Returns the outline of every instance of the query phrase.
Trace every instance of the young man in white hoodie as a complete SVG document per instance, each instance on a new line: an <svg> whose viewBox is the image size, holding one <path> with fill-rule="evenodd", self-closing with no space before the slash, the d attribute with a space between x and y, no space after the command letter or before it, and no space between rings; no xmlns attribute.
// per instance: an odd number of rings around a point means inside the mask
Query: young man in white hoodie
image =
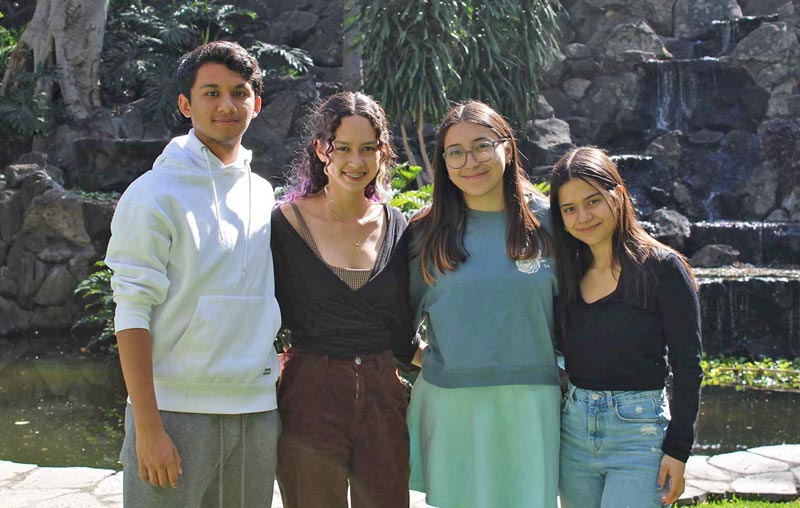
<svg viewBox="0 0 800 508"><path fill-rule="evenodd" d="M270 213L275 199L270 183L250 171L251 152L241 146L242 135L261 108L262 77L257 61L236 43L214 41L183 56L178 70L180 111L193 122L190 134L173 139L154 163L153 169L134 181L118 201L106 261L113 270L112 284L116 306L115 324L122 367L129 395L125 424L126 434L120 457L125 469L123 493L125 508L188 507L267 507L271 506L279 426L275 390L279 364L272 343L281 322L274 290L273 265L270 248Z"/></svg>

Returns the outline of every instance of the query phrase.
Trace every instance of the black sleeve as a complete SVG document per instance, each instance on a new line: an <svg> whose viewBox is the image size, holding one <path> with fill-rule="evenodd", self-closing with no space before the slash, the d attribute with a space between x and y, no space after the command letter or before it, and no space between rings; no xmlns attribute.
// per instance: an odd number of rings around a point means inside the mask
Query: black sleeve
<svg viewBox="0 0 800 508"><path fill-rule="evenodd" d="M673 375L671 397L669 403L672 417L662 447L664 453L683 462L688 460L694 439L695 425L699 408L700 388L703 375L701 364L702 349L701 344L700 310L698 295L693 281L678 257L672 253L660 262L656 271L658 282L658 309L665 335L669 362Z"/></svg>
<svg viewBox="0 0 800 508"><path fill-rule="evenodd" d="M407 221L400 211L390 206L390 212L395 215L393 222L396 226L395 232L399 238L395 247L396 252L393 253L391 269L401 272L400 278L401 282L397 297L395 309L397 313L395 324L392 328L392 334L391 338L393 352L396 359L405 364L410 363L419 346L420 336L415 332L414 321L414 309L410 306L408 265L409 255L409 233L407 229Z"/></svg>

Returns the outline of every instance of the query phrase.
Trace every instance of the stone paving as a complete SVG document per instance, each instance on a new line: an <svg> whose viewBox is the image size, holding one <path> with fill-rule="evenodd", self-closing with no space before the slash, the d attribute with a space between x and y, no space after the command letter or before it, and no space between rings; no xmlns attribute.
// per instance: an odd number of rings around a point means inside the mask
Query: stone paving
<svg viewBox="0 0 800 508"><path fill-rule="evenodd" d="M693 456L687 464L687 488L682 498L684 504L702 502L709 497L735 494L740 498L755 497L777 501L786 501L800 498L800 444L762 447L714 456ZM35 465L0 461L0 507L5 508L122 508L122 472L80 467L39 467ZM411 491L411 508L429 508L422 493ZM272 508L283 508L276 485Z"/></svg>

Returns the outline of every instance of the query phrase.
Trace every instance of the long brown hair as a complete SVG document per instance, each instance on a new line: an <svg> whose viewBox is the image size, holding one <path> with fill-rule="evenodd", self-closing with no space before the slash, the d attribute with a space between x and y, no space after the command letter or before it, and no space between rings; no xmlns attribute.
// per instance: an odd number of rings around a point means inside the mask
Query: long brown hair
<svg viewBox="0 0 800 508"><path fill-rule="evenodd" d="M599 191L604 190L603 196L614 213L616 222L612 242L612 264L620 267L625 276L621 281L623 298L627 301L645 306L657 282L654 273L644 263L650 258L662 259L669 254L676 255L694 283L694 278L690 267L684 256L650 236L638 222L629 192L623 181L615 164L603 150L595 147L579 147L568 152L555 164L551 176L550 202L558 273L561 327L563 333L566 320L580 295L580 282L594 260L589 247L566 231L558 197L560 188L572 179L580 179Z"/></svg>
<svg viewBox="0 0 800 508"><path fill-rule="evenodd" d="M454 124L466 122L483 126L491 130L500 138L505 138L512 149L503 176L503 190L507 217L506 246L508 256L513 259L525 259L537 256L542 248L547 256L551 249L551 239L526 202L526 195L533 194L544 200L543 195L532 186L520 164L520 157L513 131L507 121L498 113L486 104L475 100L455 105L445 116L437 130L433 167L434 181L432 205L422 211L411 220L413 230L419 239L418 250L421 261L421 274L426 283L432 286L436 278L429 268L431 264L439 274L455 270L470 257L463 244L466 229L467 207L462 192L450 180L443 157L445 137L449 128Z"/></svg>
<svg viewBox="0 0 800 508"><path fill-rule="evenodd" d="M349 116L360 116L367 119L374 129L380 155L378 174L366 187L364 193L367 198L376 201L384 201L389 195L390 168L396 158L391 141L391 135L384 109L371 97L359 92L344 91L334 94L326 100L320 102L310 114L306 128L306 144L293 166L289 179L289 190L285 199L290 200L319 193L329 181L325 169L325 163L320 160L316 152L316 143L322 143L328 156L332 151L336 131L341 124L343 118Z"/></svg>

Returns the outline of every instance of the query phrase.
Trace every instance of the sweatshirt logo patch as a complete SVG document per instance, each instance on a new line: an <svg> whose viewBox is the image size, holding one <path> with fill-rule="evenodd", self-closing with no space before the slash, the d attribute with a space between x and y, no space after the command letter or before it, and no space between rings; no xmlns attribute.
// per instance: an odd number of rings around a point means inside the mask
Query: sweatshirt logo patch
<svg viewBox="0 0 800 508"><path fill-rule="evenodd" d="M537 257L532 259L522 259L516 260L516 264L517 268L520 272L528 274L532 274L538 272L542 267L546 268L550 268L549 262L545 259L541 259L541 255L537 255Z"/></svg>

